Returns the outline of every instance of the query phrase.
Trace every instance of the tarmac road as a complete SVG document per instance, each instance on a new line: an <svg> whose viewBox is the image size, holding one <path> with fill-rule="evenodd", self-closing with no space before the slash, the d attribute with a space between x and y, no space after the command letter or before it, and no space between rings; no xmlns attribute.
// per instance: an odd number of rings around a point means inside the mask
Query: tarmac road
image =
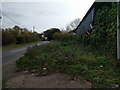
<svg viewBox="0 0 120 90"><path fill-rule="evenodd" d="M28 45L21 47L11 49L5 50L2 51L2 62L3 64L10 61L19 59L21 57L25 54L27 48L30 47L31 47L37 44L38 45L46 44L50 42L48 41L45 41L37 43L30 45Z"/></svg>

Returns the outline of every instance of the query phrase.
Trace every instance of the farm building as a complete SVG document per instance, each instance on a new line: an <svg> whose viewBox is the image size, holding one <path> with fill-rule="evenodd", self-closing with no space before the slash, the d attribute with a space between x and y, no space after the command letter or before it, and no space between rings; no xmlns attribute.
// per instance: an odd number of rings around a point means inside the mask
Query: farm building
<svg viewBox="0 0 120 90"><path fill-rule="evenodd" d="M97 10L99 10L101 7L106 6L111 7L111 4L113 3L109 2L94 2L93 4L84 17L78 26L75 30L74 33L75 31L76 35L81 35L87 32L91 33L92 30L94 26L94 21L95 23L94 18L95 17Z"/></svg>

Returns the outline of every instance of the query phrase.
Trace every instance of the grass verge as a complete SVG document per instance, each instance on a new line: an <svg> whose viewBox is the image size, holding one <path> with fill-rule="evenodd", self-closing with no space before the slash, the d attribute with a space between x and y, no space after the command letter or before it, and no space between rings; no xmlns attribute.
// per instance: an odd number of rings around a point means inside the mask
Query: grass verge
<svg viewBox="0 0 120 90"><path fill-rule="evenodd" d="M28 49L24 57L20 58L16 63L20 70L29 70L27 71L36 70L41 76L44 72L44 71L48 73L52 71L53 72L62 72L66 73L71 74L76 77L77 76L81 76L82 78L87 80L91 82L92 83L92 87L97 88L108 88L113 87L116 85L120 84L120 78L118 70L120 70L120 66L118 69L117 65L116 60L117 59L106 56L91 52L88 50L83 46L74 41L69 41L65 42L52 42L46 45L40 46L41 47L36 46L29 48Z"/></svg>
<svg viewBox="0 0 120 90"><path fill-rule="evenodd" d="M28 45L32 44L37 43L42 41L35 41L37 42L25 43L21 44L17 44L7 45L0 47L0 50L4 50L14 48L21 47L27 45Z"/></svg>

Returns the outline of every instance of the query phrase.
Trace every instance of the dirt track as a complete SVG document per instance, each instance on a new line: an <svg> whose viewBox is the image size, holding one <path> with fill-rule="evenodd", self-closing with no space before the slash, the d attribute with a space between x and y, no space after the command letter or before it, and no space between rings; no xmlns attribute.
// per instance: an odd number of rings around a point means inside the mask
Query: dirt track
<svg viewBox="0 0 120 90"><path fill-rule="evenodd" d="M35 75L31 74L26 74L22 72L16 72L17 69L15 65L15 61L13 62L8 63L4 65L3 66L3 73L4 87L9 88L89 88L91 87L91 83L81 79L82 80L72 80L72 76L71 76L67 74L59 73L55 73L45 76L36 77Z"/></svg>

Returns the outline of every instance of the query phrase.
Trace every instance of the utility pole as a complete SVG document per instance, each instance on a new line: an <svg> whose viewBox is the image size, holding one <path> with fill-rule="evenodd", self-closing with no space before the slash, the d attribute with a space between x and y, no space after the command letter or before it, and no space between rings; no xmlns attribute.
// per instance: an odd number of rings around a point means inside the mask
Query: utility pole
<svg viewBox="0 0 120 90"><path fill-rule="evenodd" d="M2 1L0 4L0 47L2 47L2 17L3 19L2 14ZM0 50L0 74L1 72L0 77L0 89L2 90L2 50Z"/></svg>
<svg viewBox="0 0 120 90"><path fill-rule="evenodd" d="M35 26L33 26L33 32L35 32Z"/></svg>
<svg viewBox="0 0 120 90"><path fill-rule="evenodd" d="M120 60L120 1L118 0L117 5L117 59Z"/></svg>

